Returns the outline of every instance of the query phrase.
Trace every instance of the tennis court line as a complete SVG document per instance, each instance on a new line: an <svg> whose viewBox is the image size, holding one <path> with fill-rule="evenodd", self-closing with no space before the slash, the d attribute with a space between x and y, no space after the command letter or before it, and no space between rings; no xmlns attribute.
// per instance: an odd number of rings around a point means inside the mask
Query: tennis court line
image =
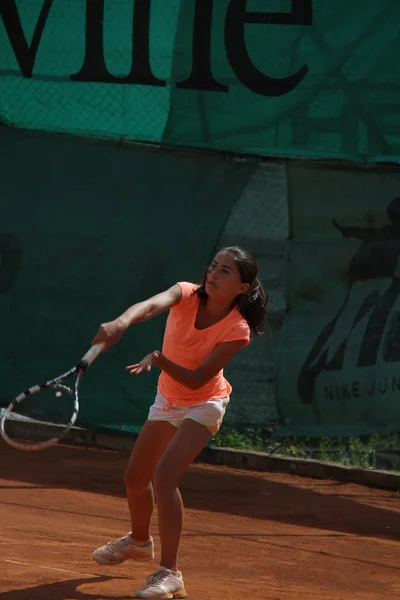
<svg viewBox="0 0 400 600"><path fill-rule="evenodd" d="M82 574L84 573L80 573L73 571L41 565L38 565L34 563L29 563L7 559L3 559L3 561L13 564L45 569L59 572L68 573L85 577L89 577L98 578L99 576L88 573Z"/></svg>

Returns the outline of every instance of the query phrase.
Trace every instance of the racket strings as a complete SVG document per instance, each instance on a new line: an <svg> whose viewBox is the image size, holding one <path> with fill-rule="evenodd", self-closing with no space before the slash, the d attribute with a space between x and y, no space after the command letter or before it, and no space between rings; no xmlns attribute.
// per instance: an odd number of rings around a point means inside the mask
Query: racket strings
<svg viewBox="0 0 400 600"><path fill-rule="evenodd" d="M0 414L0 433L5 441L16 448L24 450L39 450L52 445L64 437L74 425L79 411L79 398L78 389L80 378L106 346L103 342L92 346L81 359L79 363L61 375L41 385L36 385L23 392L4 410ZM62 383L65 379L75 374L77 375L72 389Z"/></svg>
<svg viewBox="0 0 400 600"><path fill-rule="evenodd" d="M79 378L77 378L72 391L68 386L59 383L44 387L37 392L31 394L14 405L7 415L4 421L4 431L9 440L15 444L30 446L37 444L45 443L50 440L58 439L64 436L75 423L79 409L78 398L78 392Z"/></svg>

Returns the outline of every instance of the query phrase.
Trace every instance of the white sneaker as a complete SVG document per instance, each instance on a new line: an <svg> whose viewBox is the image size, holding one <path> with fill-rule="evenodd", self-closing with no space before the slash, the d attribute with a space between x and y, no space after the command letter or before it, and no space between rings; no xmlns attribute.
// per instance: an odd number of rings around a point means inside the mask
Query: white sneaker
<svg viewBox="0 0 400 600"><path fill-rule="evenodd" d="M136 593L136 598L157 599L169 600L186 598L187 594L184 588L184 584L181 571L176 573L166 568L161 566L158 570L148 577L145 585L140 588Z"/></svg>
<svg viewBox="0 0 400 600"><path fill-rule="evenodd" d="M92 556L94 560L101 564L112 565L120 564L130 559L141 562L149 561L154 558L154 543L152 537L150 536L149 542L143 547L135 545L131 540L130 533L125 536L109 542L95 551Z"/></svg>

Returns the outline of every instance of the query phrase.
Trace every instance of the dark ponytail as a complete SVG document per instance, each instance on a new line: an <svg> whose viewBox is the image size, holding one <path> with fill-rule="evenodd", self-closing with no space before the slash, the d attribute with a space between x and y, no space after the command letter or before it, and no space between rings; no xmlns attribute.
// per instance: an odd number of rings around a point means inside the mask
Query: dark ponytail
<svg viewBox="0 0 400 600"><path fill-rule="evenodd" d="M235 302L239 311L247 322L252 332L256 335L262 335L265 326L266 316L266 308L268 300L268 296L265 292L260 282L257 277L249 288L246 294L239 295Z"/></svg>
<svg viewBox="0 0 400 600"><path fill-rule="evenodd" d="M238 247L234 246L221 249L219 252L226 252L232 255L236 263L242 282L249 284L249 290L244 294L238 295L232 305L237 307L240 313L247 322L252 332L256 335L262 335L265 326L266 316L266 309L268 300L268 296L258 278L258 264L255 258L248 252ZM196 293L205 304L208 296L205 290L206 274L205 272L202 284Z"/></svg>

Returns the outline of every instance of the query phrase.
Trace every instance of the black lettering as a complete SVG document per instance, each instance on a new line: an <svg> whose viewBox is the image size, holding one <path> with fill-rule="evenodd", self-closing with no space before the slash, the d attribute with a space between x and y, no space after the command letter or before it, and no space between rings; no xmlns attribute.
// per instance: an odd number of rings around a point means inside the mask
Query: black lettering
<svg viewBox="0 0 400 600"><path fill-rule="evenodd" d="M325 399L328 400L333 400L333 389L332 385L328 386L324 386L325 395Z"/></svg>
<svg viewBox="0 0 400 600"><path fill-rule="evenodd" d="M338 371L343 368L345 353L349 338L356 327L365 317L369 316L366 328L361 342L357 366L364 367L375 365L377 361L377 356L379 347L388 317L400 293L400 282L394 278L387 291L381 296L378 291L370 293L364 300L354 319L350 330L344 334L342 342L330 360L327 357L332 353L331 342L331 337L336 327L339 318L346 306L349 296L349 292L341 308L334 318L330 321L319 335L302 367L298 379L297 386L301 402L305 404L314 402L314 390L317 377L324 371Z"/></svg>
<svg viewBox="0 0 400 600"><path fill-rule="evenodd" d="M247 51L245 39L245 24L312 25L312 0L292 0L292 9L290 13L274 13L246 12L247 0L231 0L227 13L225 28L225 42L228 59L239 80L251 91L258 94L271 97L281 96L290 92L297 87L310 70L306 64L296 73L285 78L272 78L265 75L254 66Z"/></svg>
<svg viewBox="0 0 400 600"><path fill-rule="evenodd" d="M204 91L229 92L229 87L218 83L214 78L211 69L211 39L212 19L214 4L214 0L196 0L195 10L192 53L193 53L192 71L188 79L182 82L177 83L176 87L183 89L192 89Z"/></svg>
<svg viewBox="0 0 400 600"><path fill-rule="evenodd" d="M399 391L400 389L400 378L397 378L397 380L394 376L392 379L392 391Z"/></svg>
<svg viewBox="0 0 400 600"><path fill-rule="evenodd" d="M355 398L359 398L360 396L360 385L359 381L357 381L352 383L352 389L353 397Z"/></svg>
<svg viewBox="0 0 400 600"><path fill-rule="evenodd" d="M381 297L378 292L373 292L366 298L360 311L369 304L373 303L371 314L365 331L362 343L360 348L357 366L362 367L375 365L377 361L378 352L389 316L396 301L400 293L400 282L395 278L393 278L390 286ZM392 362L394 358L399 359L398 355L395 351L395 345L390 345L390 334L388 340L389 345L385 344L383 356L385 361Z"/></svg>
<svg viewBox="0 0 400 600"><path fill-rule="evenodd" d="M312 113L309 103L300 104L291 115L291 120L294 144L300 146L308 146L312 137L315 133L331 133L340 138L340 147L343 151L348 153L352 152L357 153L358 143L358 130L359 126L358 117L354 103L350 102L343 107L341 112L336 117L316 116Z"/></svg>
<svg viewBox="0 0 400 600"><path fill-rule="evenodd" d="M151 0L135 0L132 34L132 64L130 74L121 77L110 74L105 63L104 52L103 25L104 13L104 0L86 1L86 43L84 63L80 71L70 76L70 80L126 84L139 84L151 86L166 86L165 82L155 77L151 71L149 42L150 34L150 14Z"/></svg>
<svg viewBox="0 0 400 600"><path fill-rule="evenodd" d="M375 381L372 381L371 387L369 391L367 388L367 393L370 397L371 396L374 394L375 390Z"/></svg>
<svg viewBox="0 0 400 600"><path fill-rule="evenodd" d="M389 321L386 333L385 332L383 347L383 360L386 362L400 362L400 342L399 338L400 330L400 311L395 311L392 315Z"/></svg>
<svg viewBox="0 0 400 600"><path fill-rule="evenodd" d="M383 384L383 380L380 380L379 383L379 391L381 394L385 394L387 391L388 387L387 382L387 378L385 378L384 381L384 386Z"/></svg>
<svg viewBox="0 0 400 600"><path fill-rule="evenodd" d="M9 291L14 283L18 274L21 264L21 245L19 239L12 234L4 232L0 232L0 294L3 294Z"/></svg>
<svg viewBox="0 0 400 600"><path fill-rule="evenodd" d="M343 399L346 398L350 399L351 397L350 392L349 394L348 384L342 384L342 388L341 389L342 393L342 397Z"/></svg>
<svg viewBox="0 0 400 600"><path fill-rule="evenodd" d="M32 38L30 46L25 37L15 0L8 0L5 2L0 2L0 14L3 20L6 31L20 68L22 75L27 78L31 78L38 49L53 0L45 0L42 7Z"/></svg>

